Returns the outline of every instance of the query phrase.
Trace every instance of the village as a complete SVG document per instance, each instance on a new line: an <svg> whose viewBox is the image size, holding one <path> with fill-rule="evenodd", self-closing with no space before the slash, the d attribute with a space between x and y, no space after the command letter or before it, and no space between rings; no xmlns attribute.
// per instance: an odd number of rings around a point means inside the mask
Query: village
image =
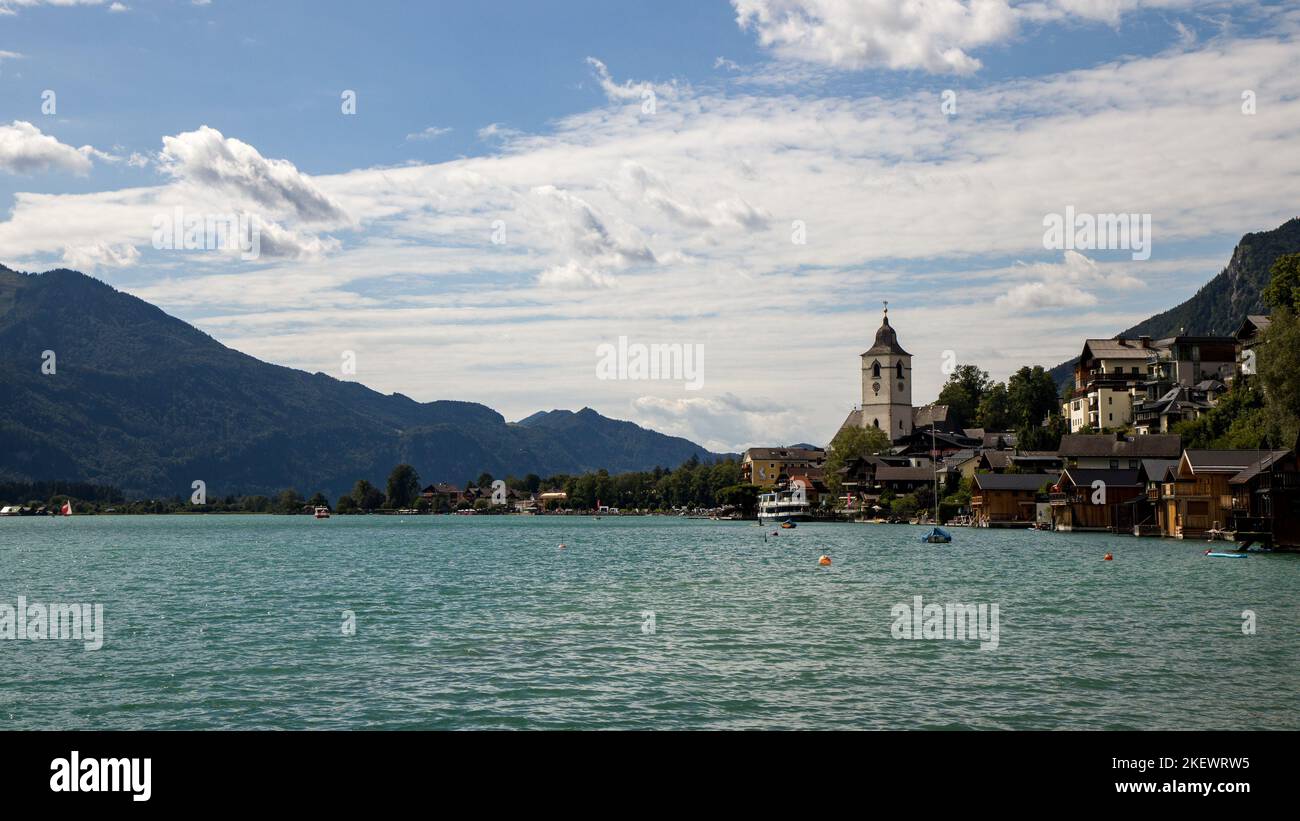
<svg viewBox="0 0 1300 821"><path fill-rule="evenodd" d="M838 466L828 465L828 449L803 446L750 448L743 455L742 476L762 491L760 510L795 519L833 517L873 523L928 523L937 517L947 525L1101 532L1186 539L1235 540L1240 547L1300 548L1300 442L1288 449L1187 449L1173 427L1209 412L1232 385L1255 374L1258 337L1270 325L1268 316L1249 316L1233 336L1193 336L1086 339L1075 368L1073 386L1061 401L1060 416L1067 429L1053 450L1022 448L1016 432L955 427L946 405L911 406L911 355L901 347L886 310L873 346L861 355L863 398L840 429L871 428L891 432L889 447L857 456Z"/></svg>

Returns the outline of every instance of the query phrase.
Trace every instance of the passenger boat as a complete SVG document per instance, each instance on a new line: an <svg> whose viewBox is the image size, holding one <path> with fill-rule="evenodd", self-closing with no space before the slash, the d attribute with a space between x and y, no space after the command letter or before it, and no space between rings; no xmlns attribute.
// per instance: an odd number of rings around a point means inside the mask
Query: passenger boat
<svg viewBox="0 0 1300 821"><path fill-rule="evenodd" d="M806 496L787 490L760 494L758 512L759 522L780 522L802 520L807 520L811 518L811 509L806 500Z"/></svg>
<svg viewBox="0 0 1300 821"><path fill-rule="evenodd" d="M328 507L318 506L314 510L314 517L318 519L326 519L330 518L330 512Z"/></svg>

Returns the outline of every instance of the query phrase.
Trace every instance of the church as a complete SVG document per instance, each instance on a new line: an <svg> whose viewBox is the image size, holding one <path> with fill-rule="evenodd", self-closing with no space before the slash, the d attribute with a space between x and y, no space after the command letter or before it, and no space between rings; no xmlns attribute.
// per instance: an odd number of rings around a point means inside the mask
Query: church
<svg viewBox="0 0 1300 821"><path fill-rule="evenodd" d="M862 398L861 405L850 412L840 430L849 427L876 427L886 432L892 441L907 440L917 428L946 430L947 405L929 405L914 409L912 402L912 356L899 343L896 330L891 326L888 315L888 302L885 301L881 325L875 335L874 345L861 355L861 372Z"/></svg>

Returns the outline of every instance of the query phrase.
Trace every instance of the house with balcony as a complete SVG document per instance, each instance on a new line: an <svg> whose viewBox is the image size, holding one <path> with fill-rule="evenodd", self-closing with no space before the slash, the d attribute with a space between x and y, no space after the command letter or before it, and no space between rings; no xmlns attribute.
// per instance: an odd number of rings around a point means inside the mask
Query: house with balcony
<svg viewBox="0 0 1300 821"><path fill-rule="evenodd" d="M820 469L824 467L826 456L825 449L794 447L796 448L751 448L745 451L742 458L741 471L743 482L765 488L774 488L778 483L787 481L792 475L812 469Z"/></svg>
<svg viewBox="0 0 1300 821"><path fill-rule="evenodd" d="M1137 338L1087 339L1075 368L1074 386L1061 406L1071 434L1087 428L1098 431L1126 426L1131 420L1132 396L1141 390L1148 376L1149 359L1153 351L1150 336Z"/></svg>
<svg viewBox="0 0 1300 821"><path fill-rule="evenodd" d="M1181 422L1193 420L1213 408L1218 396L1227 390L1225 385L1217 380L1205 380L1192 387L1177 385L1158 398L1135 401L1133 407L1133 424L1135 433L1142 435L1157 433L1169 433L1173 426Z"/></svg>
<svg viewBox="0 0 1300 821"><path fill-rule="evenodd" d="M1231 527L1237 544L1243 549L1255 544L1274 549L1300 550L1300 436L1294 448L1284 451L1273 451L1249 465L1229 480L1232 497Z"/></svg>
<svg viewBox="0 0 1300 821"><path fill-rule="evenodd" d="M1133 505L1127 503L1142 492L1137 469L1106 469L1066 467L1050 490L1049 499L1053 529L1060 531L1130 532L1133 527Z"/></svg>
<svg viewBox="0 0 1300 821"><path fill-rule="evenodd" d="M1179 459L1141 459L1137 479L1142 491L1129 502L1132 506L1133 536L1161 536L1165 532L1161 517L1163 509L1161 503L1162 489L1167 482L1173 481L1179 463Z"/></svg>
<svg viewBox="0 0 1300 821"><path fill-rule="evenodd" d="M1210 530L1227 530L1238 509L1231 480L1256 464L1284 456L1287 451L1249 450L1198 450L1184 451L1176 469L1162 485L1159 500L1162 535L1175 538L1201 538Z"/></svg>

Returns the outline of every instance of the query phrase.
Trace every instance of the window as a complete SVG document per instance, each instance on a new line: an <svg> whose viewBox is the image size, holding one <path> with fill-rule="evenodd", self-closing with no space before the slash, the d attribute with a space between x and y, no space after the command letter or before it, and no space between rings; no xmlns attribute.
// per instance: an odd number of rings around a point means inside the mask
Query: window
<svg viewBox="0 0 1300 821"><path fill-rule="evenodd" d="M874 427L879 428L879 420L877 419L873 419L873 425Z"/></svg>
<svg viewBox="0 0 1300 821"><path fill-rule="evenodd" d="M896 371L897 379L902 380L903 378L903 365L900 360L896 365Z"/></svg>
<svg viewBox="0 0 1300 821"><path fill-rule="evenodd" d="M1139 466L1139 462L1135 459L1130 459L1127 466L1131 469L1137 469Z"/></svg>
<svg viewBox="0 0 1300 821"><path fill-rule="evenodd" d="M872 368L872 372L873 378L880 378L881 374L881 367L879 361L873 363Z"/></svg>
<svg viewBox="0 0 1300 821"><path fill-rule="evenodd" d="M1111 459L1109 464L1110 469L1115 470L1119 469L1119 460L1115 459Z"/></svg>

